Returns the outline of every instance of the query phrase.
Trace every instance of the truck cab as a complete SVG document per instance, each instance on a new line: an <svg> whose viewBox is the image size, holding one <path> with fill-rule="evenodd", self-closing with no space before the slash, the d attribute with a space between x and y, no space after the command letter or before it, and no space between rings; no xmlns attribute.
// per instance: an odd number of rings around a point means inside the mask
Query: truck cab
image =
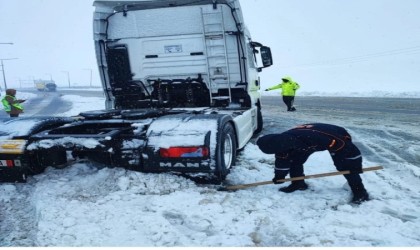
<svg viewBox="0 0 420 250"><path fill-rule="evenodd" d="M107 98L106 107L111 108L178 107L222 107L233 106L247 108L260 105L260 85L258 73L262 68L270 66L272 62L270 49L252 40L245 25L238 0L214 0L196 1L190 0L172 1L120 1L103 0L95 2L94 35L98 64L104 90ZM256 62L261 55L263 64L260 68Z"/></svg>

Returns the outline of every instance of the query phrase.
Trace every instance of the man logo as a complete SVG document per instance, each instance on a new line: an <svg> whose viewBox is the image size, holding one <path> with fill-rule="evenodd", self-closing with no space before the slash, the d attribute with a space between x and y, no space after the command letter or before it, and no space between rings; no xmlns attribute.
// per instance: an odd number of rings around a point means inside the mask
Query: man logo
<svg viewBox="0 0 420 250"><path fill-rule="evenodd" d="M163 168L200 168L200 163L187 163L185 164L181 163L161 162L160 163L160 167Z"/></svg>

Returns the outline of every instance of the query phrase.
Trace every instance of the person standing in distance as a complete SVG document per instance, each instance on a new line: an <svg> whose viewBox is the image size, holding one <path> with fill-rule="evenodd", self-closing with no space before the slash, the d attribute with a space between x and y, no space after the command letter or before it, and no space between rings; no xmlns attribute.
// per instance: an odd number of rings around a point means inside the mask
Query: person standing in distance
<svg viewBox="0 0 420 250"><path fill-rule="evenodd" d="M275 166L273 183L278 184L282 183L280 180L285 178L288 173L291 178L304 176L304 169L303 165L313 152L328 150L338 171L350 171L350 174L344 175L353 193L352 203L359 204L362 202L369 200L369 196L363 184L359 173L362 173L362 156L360 151L352 141L350 134L344 128L329 124L317 123L301 125L279 134L270 134L259 137L256 143L262 152L269 154L275 154ZM289 193L299 190L306 190L308 187L304 180L293 181L289 186L280 188L279 191Z"/></svg>
<svg viewBox="0 0 420 250"><path fill-rule="evenodd" d="M295 97L296 91L296 90L300 88L300 85L296 82L293 81L291 77L287 76L283 78L282 79L282 83L279 84L271 87L267 89L264 90L267 91L278 89L282 89L281 93L283 98L283 102L285 103L287 107L287 111L296 111L296 109L293 105Z"/></svg>
<svg viewBox="0 0 420 250"><path fill-rule="evenodd" d="M24 109L22 104L21 103L25 102L25 100L21 100L16 98L15 96L16 94L16 90L14 89L8 89L7 88L5 97L1 100L4 107L4 109L10 116L11 117L18 117L21 112L22 114Z"/></svg>

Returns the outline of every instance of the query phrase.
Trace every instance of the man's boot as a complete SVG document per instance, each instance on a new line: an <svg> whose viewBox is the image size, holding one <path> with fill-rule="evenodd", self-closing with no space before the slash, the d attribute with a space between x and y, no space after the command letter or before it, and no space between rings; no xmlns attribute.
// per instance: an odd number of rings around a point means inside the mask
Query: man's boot
<svg viewBox="0 0 420 250"><path fill-rule="evenodd" d="M367 192L364 187L355 187L357 188L352 188L353 196L352 200L351 202L355 204L361 204L361 203L369 200L369 196Z"/></svg>
<svg viewBox="0 0 420 250"><path fill-rule="evenodd" d="M286 187L283 187L279 189L279 191L287 193L290 193L299 190L304 190L308 189L308 185L302 180L300 181L293 181L292 184Z"/></svg>

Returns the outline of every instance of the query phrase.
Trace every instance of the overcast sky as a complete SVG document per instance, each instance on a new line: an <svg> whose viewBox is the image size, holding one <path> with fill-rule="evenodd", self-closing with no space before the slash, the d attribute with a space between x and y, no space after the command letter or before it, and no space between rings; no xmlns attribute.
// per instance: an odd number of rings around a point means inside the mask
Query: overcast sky
<svg viewBox="0 0 420 250"><path fill-rule="evenodd" d="M302 85L301 91L358 92L379 90L396 92L405 91L420 91L420 0L355 0L349 1L327 0L241 0L243 10L247 25L254 39L272 48L275 64L262 72L261 76L263 88L278 84L282 76L289 75ZM68 86L68 75L72 86L89 85L91 68L93 72L93 85L100 86L92 37L92 0L0 0L0 43L12 42L14 45L0 44L0 59L19 58L4 61L7 84L11 87L28 86L29 80L53 78L60 86ZM4 87L2 78L0 84Z"/></svg>

